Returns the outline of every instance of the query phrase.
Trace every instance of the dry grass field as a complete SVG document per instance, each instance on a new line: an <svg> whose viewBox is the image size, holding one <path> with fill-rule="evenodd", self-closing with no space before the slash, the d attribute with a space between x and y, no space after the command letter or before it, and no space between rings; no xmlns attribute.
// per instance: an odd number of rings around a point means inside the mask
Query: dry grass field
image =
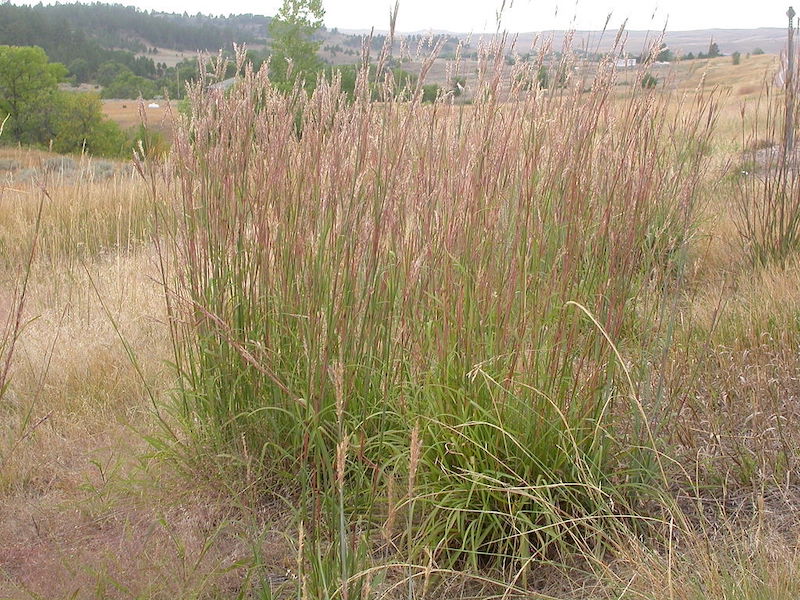
<svg viewBox="0 0 800 600"><path fill-rule="evenodd" d="M102 101L103 112L106 117L120 125L124 129L135 128L145 121L149 128L163 133L169 136L171 132L170 118L168 114L166 101L149 99L143 100L143 104L136 100L127 100L109 99ZM150 108L149 104L157 104L159 108Z"/></svg>
<svg viewBox="0 0 800 600"><path fill-rule="evenodd" d="M153 59L154 62L159 63L164 63L169 67L173 67L187 58L192 59L196 56L191 52L180 51L172 49L159 48L157 54L150 54L142 55Z"/></svg>
<svg viewBox="0 0 800 600"><path fill-rule="evenodd" d="M652 92L626 84L500 106L347 108L321 93L308 104L302 136L295 137L288 100L236 93L225 104L196 92L195 130L178 136L170 165L143 165L144 178L129 164L6 148L0 150L0 322L0 527L0 599L121 598L600 598L670 600L794 600L800 596L800 261L791 253L782 263L754 264L737 213L753 123L767 121L767 105L757 101L777 57L759 55L734 66L729 58L681 64ZM522 398L565 427L524 438L530 414L501 411ZM126 127L140 123L136 101L108 101L105 114ZM275 121L249 121L247 106L262 97ZM572 299L596 319L554 316ZM148 124L168 130L164 108L147 110ZM527 470L561 454L576 464ZM601 406L596 426L583 422ZM510 540L490 538L507 527ZM585 199L602 189L602 203Z"/></svg>

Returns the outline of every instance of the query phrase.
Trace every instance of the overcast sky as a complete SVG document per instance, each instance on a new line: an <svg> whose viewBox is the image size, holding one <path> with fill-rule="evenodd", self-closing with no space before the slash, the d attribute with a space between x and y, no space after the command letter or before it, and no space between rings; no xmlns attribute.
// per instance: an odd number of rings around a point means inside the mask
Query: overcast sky
<svg viewBox="0 0 800 600"><path fill-rule="evenodd" d="M575 28L596 30L602 28L608 14L612 12L611 27L617 27L628 17L628 29L660 29L667 23L670 30L717 28L745 28L785 26L788 0L577 0L507 0L502 23L502 30L517 32ZM401 0L397 29L406 32L431 29L459 32L480 32L495 31L497 24L497 12L504 0ZM325 26L346 29L387 29L389 8L395 0L323 0L326 11ZM131 4L142 8L170 12L208 13L212 14L249 13L273 15L283 0L228 0L222 3L217 0L113 0L126 5Z"/></svg>

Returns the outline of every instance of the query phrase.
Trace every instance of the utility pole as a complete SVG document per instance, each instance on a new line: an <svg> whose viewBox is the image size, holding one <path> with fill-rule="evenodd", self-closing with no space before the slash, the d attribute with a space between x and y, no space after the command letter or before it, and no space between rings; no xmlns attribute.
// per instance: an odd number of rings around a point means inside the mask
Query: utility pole
<svg viewBox="0 0 800 600"><path fill-rule="evenodd" d="M786 14L789 20L788 27L788 47L786 83L786 104L785 127L785 152L788 156L793 150L794 144L794 118L795 92L794 75L795 61L794 38L794 18L796 15L795 10L790 6Z"/></svg>

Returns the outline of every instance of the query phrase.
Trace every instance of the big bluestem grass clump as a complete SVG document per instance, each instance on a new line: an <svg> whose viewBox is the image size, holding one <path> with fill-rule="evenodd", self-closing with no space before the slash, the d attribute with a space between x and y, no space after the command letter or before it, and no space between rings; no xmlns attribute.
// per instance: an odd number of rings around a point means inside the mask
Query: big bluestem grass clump
<svg viewBox="0 0 800 600"><path fill-rule="evenodd" d="M199 83L190 92L191 109L173 147L166 186L173 198L172 276L166 280L181 387L182 417L196 445L220 455L254 458L276 490L296 490L310 525L331 506L337 517L328 526L343 542L355 523L382 523L386 546L413 561L441 565L525 564L578 550L591 551L631 524L623 517L659 470L652 431L654 412L637 400L639 358L622 356L643 337L641 315L670 285L691 228L704 145L712 118L684 122L667 116L668 93L634 86L624 98L615 96L613 61L586 68L566 52L559 87L521 86L519 72L504 65L502 47L490 44L484 51L473 105L458 105L446 94L431 105L421 103L421 88L404 99L392 93L392 74L378 72L386 101L370 101L372 83L364 69L351 100L336 81L321 81L312 94L278 92L266 72L242 69L237 84L226 94ZM345 567L348 544L341 543L341 595L354 574Z"/></svg>

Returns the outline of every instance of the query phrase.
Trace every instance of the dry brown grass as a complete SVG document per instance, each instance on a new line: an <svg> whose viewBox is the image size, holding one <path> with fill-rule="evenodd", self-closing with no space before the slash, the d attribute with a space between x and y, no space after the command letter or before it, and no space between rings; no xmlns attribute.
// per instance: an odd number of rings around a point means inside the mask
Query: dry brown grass
<svg viewBox="0 0 800 600"><path fill-rule="evenodd" d="M800 592L800 562L796 524L798 516L796 498L789 504L758 495L745 499L729 499L707 504L703 507L707 515L702 525L687 532L679 521L674 522L673 543L657 551L643 546L622 553L603 574L604 589L592 597L610 597L631 600L795 600ZM742 518L734 514L733 507L751 507L750 516ZM789 523L790 529L783 529L779 526ZM773 509L782 510L776 515ZM714 523L722 525L715 529Z"/></svg>
<svg viewBox="0 0 800 600"><path fill-rule="evenodd" d="M102 101L102 108L105 116L125 129L137 127L142 123L142 109L145 113L148 127L170 136L171 129L166 100L144 100L144 108L140 107L140 102L136 100L127 100L109 99ZM160 108L147 108L150 103L157 103Z"/></svg>
<svg viewBox="0 0 800 600"><path fill-rule="evenodd" d="M18 264L32 239L39 202L46 190L43 209L42 230L37 259L52 265L68 266L72 270L81 260L101 255L110 256L123 255L136 249L149 237L152 209L146 199L141 183L130 164L76 157L59 157L42 152L26 151L15 156L21 167L7 176L7 181L0 188L0 246L3 250L2 264L6 267Z"/></svg>
<svg viewBox="0 0 800 600"><path fill-rule="evenodd" d="M120 597L177 598L235 595L248 573L248 558L255 542L271 560L276 574L284 574L289 553L281 534L261 531L205 482L189 483L164 462L145 437L161 431L158 418L171 419L160 405L175 382L167 362L169 351L157 254L149 237L152 208L145 202L140 182L126 169L98 181L89 168L70 175L48 173L39 258L31 275L24 329L17 346L10 390L0 405L0 598L97 598ZM0 270L3 283L12 280L12 267L21 260L32 238L39 189L33 179L6 186L0 199L0 238L6 262ZM44 152L4 150L2 157L19 161L23 168L36 168L54 156ZM0 286L0 318L4 319L12 304L8 285Z"/></svg>

